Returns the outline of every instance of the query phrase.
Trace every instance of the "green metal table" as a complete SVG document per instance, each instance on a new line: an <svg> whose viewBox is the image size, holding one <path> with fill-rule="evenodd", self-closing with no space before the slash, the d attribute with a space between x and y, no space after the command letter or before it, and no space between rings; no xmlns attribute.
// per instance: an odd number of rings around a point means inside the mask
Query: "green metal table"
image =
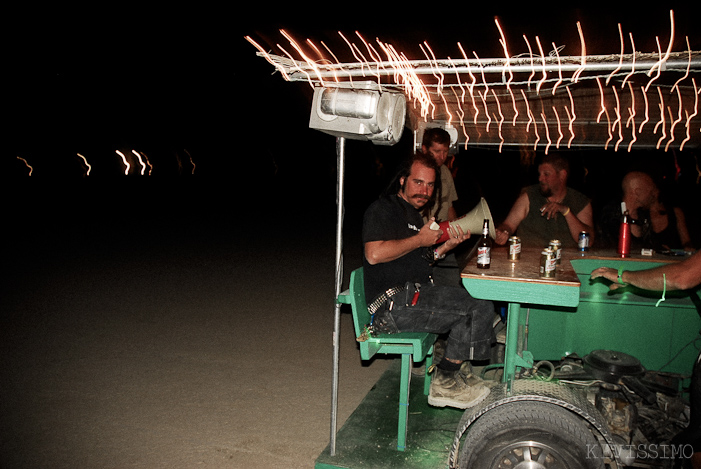
<svg viewBox="0 0 701 469"><path fill-rule="evenodd" d="M533 356L526 346L527 329L526 316L521 314L522 305L530 304L561 307L576 307L579 303L579 293L580 281L566 256L556 270L555 278L542 278L539 272L541 249L523 248L519 261L509 261L505 246L492 249L492 261L489 269L480 269L471 260L461 273L463 284L473 297L488 300L507 302L508 308L503 381L511 385L517 367L533 367Z"/></svg>
<svg viewBox="0 0 701 469"><path fill-rule="evenodd" d="M689 374L698 353L697 343L701 326L698 291L667 292L665 300L660 302L661 294L628 287L613 291L609 290L607 280L590 280L590 271L602 266L617 268L621 266L626 270L642 270L681 259L660 255L649 256L634 255L623 260L612 251L591 251L583 254L574 250L564 250L562 260L553 279L544 279L539 276L540 249L524 248L519 261L509 262L505 246L493 249L491 269L486 270L478 269L472 259L462 271L463 284L475 298L506 302L508 306L505 359L503 381L512 383L517 368L532 367L535 360L558 360L573 353L582 356L596 349L617 350L637 357L647 369Z"/></svg>

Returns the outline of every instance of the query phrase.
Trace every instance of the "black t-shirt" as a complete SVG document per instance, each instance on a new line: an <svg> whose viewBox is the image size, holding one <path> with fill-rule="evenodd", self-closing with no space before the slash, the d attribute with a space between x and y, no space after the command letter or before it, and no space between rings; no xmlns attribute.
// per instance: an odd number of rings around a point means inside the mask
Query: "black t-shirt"
<svg viewBox="0 0 701 469"><path fill-rule="evenodd" d="M394 240L403 239L416 235L424 224L421 214L413 206L397 195L381 197L366 210L363 221L362 242ZM427 283L430 279L432 268L428 255L431 251L430 248L419 248L395 260L385 263L371 265L363 258L365 286L365 295L368 303L372 302L375 298L390 288L403 285L407 282L418 283Z"/></svg>

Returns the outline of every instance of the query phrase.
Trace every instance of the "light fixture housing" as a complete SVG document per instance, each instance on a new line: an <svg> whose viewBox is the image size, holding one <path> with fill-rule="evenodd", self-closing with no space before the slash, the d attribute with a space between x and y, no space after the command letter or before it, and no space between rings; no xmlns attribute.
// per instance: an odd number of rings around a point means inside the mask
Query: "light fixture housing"
<svg viewBox="0 0 701 469"><path fill-rule="evenodd" d="M310 118L309 127L339 137L358 140L367 140L379 145L395 145L400 139L406 122L406 99L402 93L395 92L381 91L376 83L370 82L355 83L353 88L329 86L315 87Z"/></svg>

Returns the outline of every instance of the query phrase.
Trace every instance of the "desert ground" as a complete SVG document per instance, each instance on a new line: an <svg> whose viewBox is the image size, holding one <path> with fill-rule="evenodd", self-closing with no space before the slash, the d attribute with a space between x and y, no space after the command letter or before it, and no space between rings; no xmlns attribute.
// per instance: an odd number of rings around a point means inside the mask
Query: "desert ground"
<svg viewBox="0 0 701 469"><path fill-rule="evenodd" d="M287 207L269 208L265 219L252 220L229 206L227 194L202 187L166 187L154 191L135 186L115 197L111 188L60 189L48 194L45 187L26 186L9 196L6 213L0 329L0 465L3 469L78 468L310 468L330 440L335 231L333 196L313 225L300 226L297 215ZM388 363L361 364L356 348L350 314L344 312L342 319L338 421L339 428L384 371ZM346 277L360 262L357 239L350 239L344 249Z"/></svg>

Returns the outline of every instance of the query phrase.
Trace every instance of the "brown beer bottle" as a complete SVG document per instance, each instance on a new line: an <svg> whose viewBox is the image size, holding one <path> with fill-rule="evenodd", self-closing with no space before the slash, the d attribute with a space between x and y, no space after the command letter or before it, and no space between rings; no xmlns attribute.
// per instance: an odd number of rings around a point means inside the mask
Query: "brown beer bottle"
<svg viewBox="0 0 701 469"><path fill-rule="evenodd" d="M491 262L491 240L489 237L489 219L484 219L483 225L482 236L478 243L477 248L477 267L483 269L489 269Z"/></svg>

